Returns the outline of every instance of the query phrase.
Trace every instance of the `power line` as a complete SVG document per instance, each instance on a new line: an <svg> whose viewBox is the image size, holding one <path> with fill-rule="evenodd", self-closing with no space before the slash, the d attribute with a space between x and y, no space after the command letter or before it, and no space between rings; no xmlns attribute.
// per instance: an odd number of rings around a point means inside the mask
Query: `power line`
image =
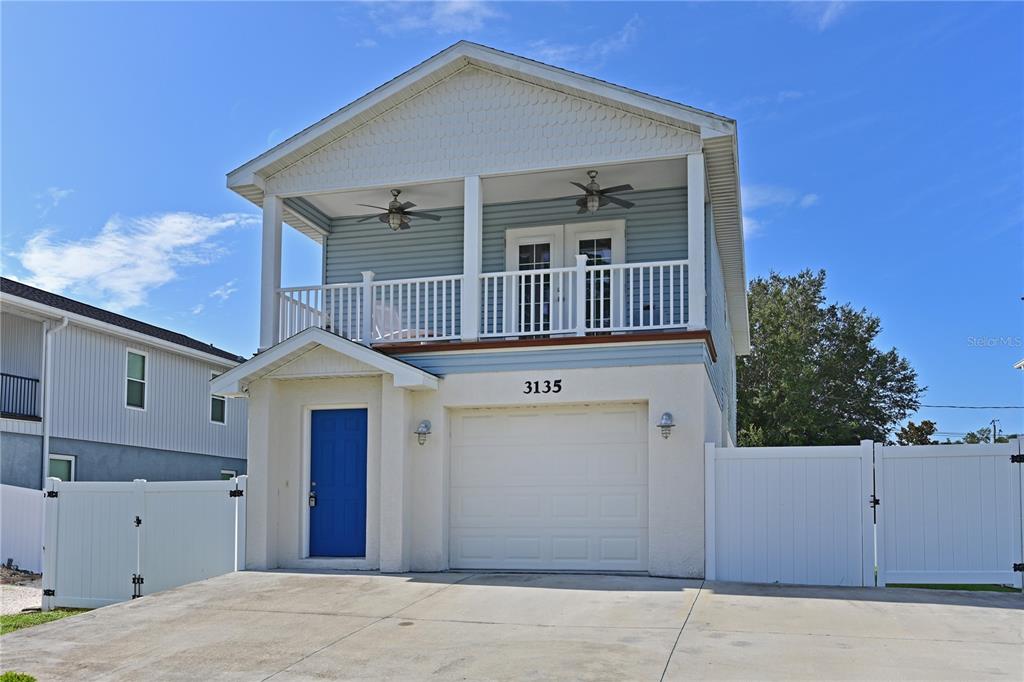
<svg viewBox="0 0 1024 682"><path fill-rule="evenodd" d="M1024 409L1024 405L985 406L944 405L939 405L921 404L920 407L929 408L960 409L983 409L987 410L1006 409Z"/></svg>

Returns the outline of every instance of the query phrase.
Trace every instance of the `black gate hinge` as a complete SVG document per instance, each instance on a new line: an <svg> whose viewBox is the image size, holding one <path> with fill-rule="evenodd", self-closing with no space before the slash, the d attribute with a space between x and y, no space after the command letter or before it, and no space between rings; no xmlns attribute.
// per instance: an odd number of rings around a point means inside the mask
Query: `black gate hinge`
<svg viewBox="0 0 1024 682"><path fill-rule="evenodd" d="M135 516L134 524L136 528L137 527L141 526L142 522L141 518L139 516Z"/></svg>
<svg viewBox="0 0 1024 682"><path fill-rule="evenodd" d="M229 497L241 497L244 495L244 491L241 489L234 489L229 491Z"/></svg>
<svg viewBox="0 0 1024 682"><path fill-rule="evenodd" d="M142 594L141 585L145 583L142 574L132 574L132 580L133 590L132 599L138 598L143 596Z"/></svg>
<svg viewBox="0 0 1024 682"><path fill-rule="evenodd" d="M45 596L55 596L55 590L53 589L44 589L42 593L44 597Z"/></svg>
<svg viewBox="0 0 1024 682"><path fill-rule="evenodd" d="M1024 454L1017 454L1009 456L1011 463L1024 464Z"/></svg>
<svg viewBox="0 0 1024 682"><path fill-rule="evenodd" d="M1014 563L1013 566L1013 571L1015 572L1019 572L1024 573L1024 563Z"/></svg>
<svg viewBox="0 0 1024 682"><path fill-rule="evenodd" d="M59 492L55 490L49 490L45 492L45 497L50 498L56 498L59 496Z"/></svg>
<svg viewBox="0 0 1024 682"><path fill-rule="evenodd" d="M881 500L876 495L872 494L869 501L869 504L873 509L878 507L881 503Z"/></svg>

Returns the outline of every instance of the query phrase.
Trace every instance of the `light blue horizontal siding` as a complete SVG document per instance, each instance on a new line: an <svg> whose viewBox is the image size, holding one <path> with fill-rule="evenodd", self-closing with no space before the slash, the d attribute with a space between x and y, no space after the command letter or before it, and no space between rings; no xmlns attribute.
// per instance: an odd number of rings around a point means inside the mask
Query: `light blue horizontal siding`
<svg viewBox="0 0 1024 682"><path fill-rule="evenodd" d="M687 224L685 187L632 192L619 195L637 203L629 211L608 206L596 215L578 215L572 197L549 200L485 205L482 241L482 269L486 272L505 271L505 230L509 228L574 223L620 218L626 218L626 262L632 262L683 259L687 257ZM394 232L375 219L360 223L357 218L336 218L331 220L331 232L326 239L324 281L329 284L360 281L363 270L373 270L377 279L393 279L461 274L463 265L463 211L461 206L429 211L443 217L439 222L416 220L410 230Z"/></svg>
<svg viewBox="0 0 1024 682"><path fill-rule="evenodd" d="M553 348L540 350L464 353L414 353L395 356L400 360L440 376L465 373L527 371L541 369L564 369L686 364L697 364L710 361L703 341L630 346L625 344L603 347Z"/></svg>
<svg viewBox="0 0 1024 682"><path fill-rule="evenodd" d="M463 269L463 208L458 207L429 211L442 217L442 221L414 220L411 229L397 232L375 219L360 223L357 218L334 219L325 246L325 284L344 283L361 281L361 271L372 270L378 280L460 274Z"/></svg>
<svg viewBox="0 0 1024 682"><path fill-rule="evenodd" d="M605 207L596 215L579 215L573 198L488 205L484 207L484 219L482 241L482 271L487 272L505 271L505 230L511 228L591 222L598 220L626 219L626 262L643 262L687 258L687 224L685 187L668 189L631 192L618 195L636 203L632 209L627 210L616 207Z"/></svg>
<svg viewBox="0 0 1024 682"><path fill-rule="evenodd" d="M718 360L709 366L709 375L720 406L723 412L723 419L734 440L736 436L736 417L735 402L736 390L735 363L736 359L732 336L731 324L728 315L723 271L715 237L712 212L708 210L707 215L708 226L706 244L706 286L707 292L706 321L715 345Z"/></svg>

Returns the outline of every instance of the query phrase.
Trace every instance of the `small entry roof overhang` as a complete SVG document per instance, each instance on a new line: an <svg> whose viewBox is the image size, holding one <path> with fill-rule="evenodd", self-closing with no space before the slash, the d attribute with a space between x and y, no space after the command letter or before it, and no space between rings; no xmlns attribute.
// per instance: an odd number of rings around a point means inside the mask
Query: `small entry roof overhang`
<svg viewBox="0 0 1024 682"><path fill-rule="evenodd" d="M220 375L211 381L211 390L213 394L231 397L245 397L248 384L272 374L278 369L318 347L323 347L394 378L394 386L411 390L437 390L439 383L439 377L400 360L393 358L371 348L319 328L311 327L260 353L251 359ZM324 373L325 377L366 376L366 371Z"/></svg>

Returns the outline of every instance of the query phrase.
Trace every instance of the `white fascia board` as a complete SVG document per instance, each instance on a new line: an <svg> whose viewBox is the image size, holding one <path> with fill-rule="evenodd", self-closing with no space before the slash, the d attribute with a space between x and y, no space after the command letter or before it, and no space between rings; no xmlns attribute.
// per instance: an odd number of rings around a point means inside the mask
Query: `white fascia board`
<svg viewBox="0 0 1024 682"><path fill-rule="evenodd" d="M673 121L684 127L697 129L706 137L735 134L735 122L729 119L583 75L476 44L462 41L432 57L310 126L227 174L227 186L231 188L253 185L262 185L261 170L282 158L300 150L343 123L362 114L432 74L460 61L482 67L491 67L521 74L524 78L544 81L553 86L583 92L636 109L653 113Z"/></svg>
<svg viewBox="0 0 1024 682"><path fill-rule="evenodd" d="M186 347L163 339L91 318L58 308L6 294L0 294L0 303L17 308L21 308L44 316L50 319L60 319L67 318L70 324L90 329L175 353L202 360L220 367L233 368L240 364L225 358Z"/></svg>
<svg viewBox="0 0 1024 682"><path fill-rule="evenodd" d="M211 381L211 393L233 397L245 396L242 384L248 379L262 376L273 366L279 364L290 356L302 352L315 345L319 345L392 375L395 386L412 390L437 390L440 379L435 375L383 354L363 345L318 328L309 328L260 353L253 358L220 375Z"/></svg>

